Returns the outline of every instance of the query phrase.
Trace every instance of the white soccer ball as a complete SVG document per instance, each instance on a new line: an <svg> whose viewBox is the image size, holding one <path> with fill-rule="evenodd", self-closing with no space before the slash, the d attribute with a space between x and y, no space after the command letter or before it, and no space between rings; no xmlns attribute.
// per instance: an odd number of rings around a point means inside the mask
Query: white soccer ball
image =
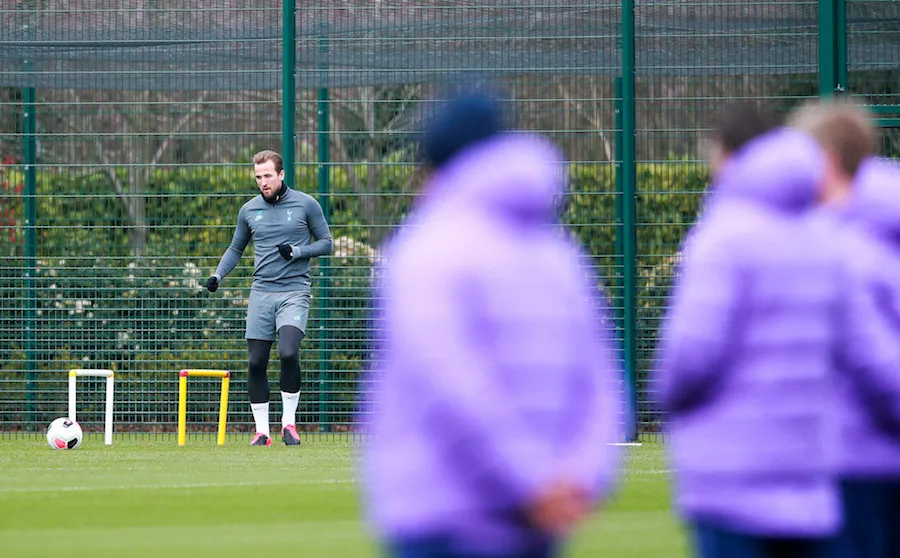
<svg viewBox="0 0 900 558"><path fill-rule="evenodd" d="M83 430L77 422L65 417L61 417L54 420L49 426L47 433L47 440L51 448L64 450L77 448L81 443L83 439Z"/></svg>

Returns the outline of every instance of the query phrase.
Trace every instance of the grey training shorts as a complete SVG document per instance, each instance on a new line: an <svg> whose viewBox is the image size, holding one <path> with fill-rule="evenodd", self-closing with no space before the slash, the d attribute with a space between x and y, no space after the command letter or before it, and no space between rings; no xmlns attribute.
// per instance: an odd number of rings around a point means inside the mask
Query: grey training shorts
<svg viewBox="0 0 900 558"><path fill-rule="evenodd" d="M270 341L274 341L276 332L284 326L289 325L298 328L305 334L308 318L310 303L310 292L297 291L281 292L262 292L251 289L248 307L245 338Z"/></svg>

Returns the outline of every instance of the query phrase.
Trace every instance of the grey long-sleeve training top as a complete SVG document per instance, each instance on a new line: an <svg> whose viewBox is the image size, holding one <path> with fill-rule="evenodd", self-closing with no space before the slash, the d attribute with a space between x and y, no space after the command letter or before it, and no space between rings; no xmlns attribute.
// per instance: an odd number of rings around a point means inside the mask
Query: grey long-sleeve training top
<svg viewBox="0 0 900 558"><path fill-rule="evenodd" d="M239 211L236 229L231 243L221 258L215 273L221 280L236 266L251 238L254 243L254 268L252 289L269 292L300 291L310 289L311 281L309 274L310 258L331 254L333 247L333 242L320 205L313 197L288 187L284 195L273 204L265 201L262 195L258 195L244 204ZM285 243L292 246L293 259L287 261L280 255L277 246Z"/></svg>

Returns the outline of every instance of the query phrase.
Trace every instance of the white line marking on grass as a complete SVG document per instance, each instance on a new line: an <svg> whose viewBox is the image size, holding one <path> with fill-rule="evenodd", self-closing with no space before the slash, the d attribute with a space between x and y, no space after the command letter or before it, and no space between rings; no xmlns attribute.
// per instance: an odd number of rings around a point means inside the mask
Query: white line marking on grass
<svg viewBox="0 0 900 558"><path fill-rule="evenodd" d="M675 471L671 469L641 469L637 468L626 472L630 474L645 475L670 475L675 473Z"/></svg>
<svg viewBox="0 0 900 558"><path fill-rule="evenodd" d="M192 488L231 487L286 485L284 481L270 482L234 482L212 483L174 483L152 484L120 485L76 486L42 487L0 487L0 493L50 492L121 490ZM356 482L351 479L323 479L321 480L307 480L293 481L287 484L309 485L332 484L352 484Z"/></svg>

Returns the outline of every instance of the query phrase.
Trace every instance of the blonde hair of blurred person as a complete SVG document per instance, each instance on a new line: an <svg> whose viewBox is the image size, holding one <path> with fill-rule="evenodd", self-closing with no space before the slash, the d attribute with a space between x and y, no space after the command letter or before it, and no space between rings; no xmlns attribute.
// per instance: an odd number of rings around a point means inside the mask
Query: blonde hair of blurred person
<svg viewBox="0 0 900 558"><path fill-rule="evenodd" d="M857 171L866 159L876 154L879 136L869 111L849 100L812 101L795 110L788 119L788 125L814 137L826 153L825 168L820 201L829 205L843 205L849 197Z"/></svg>

